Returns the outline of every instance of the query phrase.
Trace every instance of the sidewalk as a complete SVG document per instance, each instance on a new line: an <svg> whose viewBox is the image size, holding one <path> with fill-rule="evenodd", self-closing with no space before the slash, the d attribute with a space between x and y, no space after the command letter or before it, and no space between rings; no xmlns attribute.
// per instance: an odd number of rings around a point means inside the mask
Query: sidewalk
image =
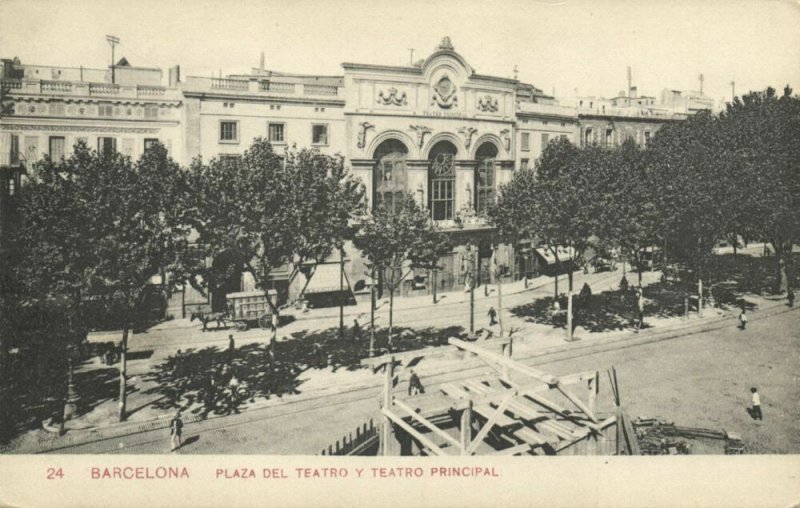
<svg viewBox="0 0 800 508"><path fill-rule="evenodd" d="M116 400L107 400L80 417L67 423L68 435L60 437L40 431L29 433L16 440L12 450L19 453L43 451L54 447L60 448L94 440L104 439L166 427L175 410L153 408L151 404L159 398L144 393L148 387L141 377L152 368L151 364L174 351L165 350L148 360L136 360L129 362L129 385L128 410L133 412L128 422L108 424L116 419ZM646 342L690 331L695 333L710 325L719 325L727 317L735 321L735 312L726 316L707 311L702 319L692 315L688 320L678 317L647 320L651 326L637 334L631 331L613 331L590 333L577 329L575 342L565 343L566 330L548 325L533 323L506 314L506 330L515 329L514 358L524 358L568 352L578 352L587 348L616 341ZM367 369L346 370L314 369L303 371L298 378L302 387L302 394L259 400L244 407L242 411L248 414L259 409L317 398L324 398L379 385L382 380ZM417 367L418 373L425 378L466 368L463 355L457 354L431 356ZM753 318L768 314L776 308L784 306L782 301L772 301L757 297L747 297L759 305ZM426 305L425 309L434 307L436 317L452 323L453 316L442 315L438 306ZM200 419L186 411L183 416L186 424ZM212 341L226 342L226 334L220 331ZM488 299L482 296L483 304L487 306L495 301L491 294ZM525 288L519 283L515 294L525 293ZM409 302L406 310L420 309ZM621 274L612 272L610 277L616 280ZM538 286L532 285L527 291L534 291ZM338 314L330 318L338 322ZM465 305L459 301L450 305ZM652 274L650 278L656 279L658 274ZM602 279L595 277L597 284ZM550 284L539 284L539 288Z"/></svg>

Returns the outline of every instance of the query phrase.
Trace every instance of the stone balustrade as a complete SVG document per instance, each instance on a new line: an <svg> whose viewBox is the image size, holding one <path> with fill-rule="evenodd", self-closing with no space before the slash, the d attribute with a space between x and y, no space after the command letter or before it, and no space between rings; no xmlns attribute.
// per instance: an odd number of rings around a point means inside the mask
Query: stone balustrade
<svg viewBox="0 0 800 508"><path fill-rule="evenodd" d="M338 86L312 83L304 83L295 79L293 83L291 78L284 78L280 81L276 81L254 77L250 79L234 78L208 78L193 76L188 76L184 83L184 90L188 92L198 92L208 90L222 90L236 92L245 92L249 94L264 95L281 94L299 96L317 96L336 97L340 95Z"/></svg>
<svg viewBox="0 0 800 508"><path fill-rule="evenodd" d="M147 85L124 85L104 83L96 83L73 81L21 80L14 80L4 79L0 85L14 95L44 95L105 97L117 99L151 99L180 100L178 91L164 87Z"/></svg>

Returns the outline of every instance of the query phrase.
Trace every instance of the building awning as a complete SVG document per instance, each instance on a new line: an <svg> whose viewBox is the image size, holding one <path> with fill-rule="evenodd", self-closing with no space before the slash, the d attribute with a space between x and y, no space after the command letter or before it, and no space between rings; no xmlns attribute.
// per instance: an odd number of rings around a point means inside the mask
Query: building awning
<svg viewBox="0 0 800 508"><path fill-rule="evenodd" d="M574 247L555 247L558 255L558 261L552 250L548 247L541 247L533 250L549 265L555 264L559 261L563 263L574 259L575 255Z"/></svg>
<svg viewBox="0 0 800 508"><path fill-rule="evenodd" d="M318 264L313 273L303 292L305 294L314 294L345 291L351 292L351 287L346 272L343 275L343 280L339 279L342 275L341 263L328 263L326 264Z"/></svg>

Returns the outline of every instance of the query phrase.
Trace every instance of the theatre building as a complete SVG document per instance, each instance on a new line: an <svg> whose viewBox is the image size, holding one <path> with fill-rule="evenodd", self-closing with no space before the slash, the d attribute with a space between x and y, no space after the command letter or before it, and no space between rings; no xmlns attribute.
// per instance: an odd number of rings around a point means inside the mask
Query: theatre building
<svg viewBox="0 0 800 508"><path fill-rule="evenodd" d="M401 193L410 193L453 240L455 250L441 261L444 268L435 278L439 292L463 286L465 260L473 257L480 282L491 281L491 256L497 256L500 264L510 265L517 258L508 246L499 244L484 216L500 185L510 180L516 169L532 166L549 140L564 136L575 143L578 119L574 108L562 107L536 87L517 80L479 74L445 37L431 55L414 65L404 66L344 63L342 76L315 76L280 73L265 69L263 64L248 75L235 75L224 78L188 77L183 85L185 120L185 154L201 154L204 158L240 156L256 137L266 137L279 152L296 147L314 147L327 154L342 154L353 173L366 184L370 207L382 202L393 203ZM365 274L364 261L352 246L346 246L346 281L358 292L368 292L371 281ZM400 294L424 294L432 290L429 274L421 272L409 277ZM302 288L291 288L295 281L286 280L289 299L302 293ZM238 289L249 290L253 284L245 275Z"/></svg>

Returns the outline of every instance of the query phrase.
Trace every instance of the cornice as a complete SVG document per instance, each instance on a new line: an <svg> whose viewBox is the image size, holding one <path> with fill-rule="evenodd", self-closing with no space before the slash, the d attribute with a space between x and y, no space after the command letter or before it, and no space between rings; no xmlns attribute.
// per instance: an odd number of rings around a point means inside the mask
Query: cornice
<svg viewBox="0 0 800 508"><path fill-rule="evenodd" d="M249 95L233 93L226 93L184 90L183 94L187 98L194 98L202 100L234 100L247 102L264 103L280 103L284 104L287 103L311 105L325 105L345 107L345 99L313 98L309 98L292 96L272 95L268 96L256 95Z"/></svg>

